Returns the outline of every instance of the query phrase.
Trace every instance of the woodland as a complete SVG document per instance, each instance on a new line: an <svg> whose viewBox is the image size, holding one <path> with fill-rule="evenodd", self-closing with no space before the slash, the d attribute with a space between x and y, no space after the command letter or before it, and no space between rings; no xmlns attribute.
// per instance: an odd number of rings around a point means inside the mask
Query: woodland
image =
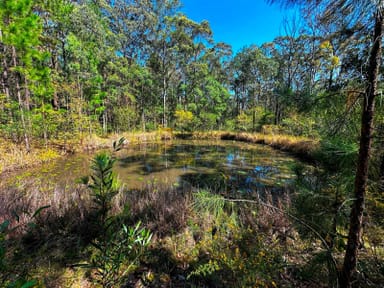
<svg viewBox="0 0 384 288"><path fill-rule="evenodd" d="M40 191L27 192L19 187L9 188L0 185L0 287L382 287L384 280L384 129L383 65L384 3L380 0L271 0L268 4L297 8L300 14L284 22L284 34L267 43L247 46L234 53L228 43L215 42L209 21L196 22L181 13L182 0L0 0L0 180L4 183L13 172L77 152L99 141L113 143L112 151L94 155L89 173L78 186L74 198L59 198L67 204L47 205ZM296 166L297 178L293 194L279 204L267 199L261 203L252 198L233 199L205 191L184 191L180 194L175 188L158 187L153 183L136 195L119 187L113 169L118 153L127 143L144 140L169 141L173 138L216 138L262 144L287 151L314 167L315 177L307 177L300 166ZM29 193L36 194L33 201L23 198Z"/></svg>

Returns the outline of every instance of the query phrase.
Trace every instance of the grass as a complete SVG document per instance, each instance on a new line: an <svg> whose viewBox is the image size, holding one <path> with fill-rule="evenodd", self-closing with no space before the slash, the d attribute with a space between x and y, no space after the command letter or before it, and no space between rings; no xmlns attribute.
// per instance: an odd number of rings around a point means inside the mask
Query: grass
<svg viewBox="0 0 384 288"><path fill-rule="evenodd" d="M123 137L126 139L125 145L131 145L145 143L151 143L165 140L169 140L173 138L172 130L168 129L160 129L153 132L148 132L142 133L138 132L115 134L111 134L105 137L100 137L95 135L91 135L86 137L79 143L74 147L75 151L83 151L96 150L111 147L111 140L114 140Z"/></svg>
<svg viewBox="0 0 384 288"><path fill-rule="evenodd" d="M287 213L279 213L272 205L283 211L293 209L290 195L285 195L277 202L268 197L261 202L230 204L220 196L211 197L212 192L206 191L203 201L197 202L195 189L188 187L169 187L147 182L140 190L127 190L122 188L114 201L112 212L123 224L132 225L139 220L155 234L148 254L136 271L127 281L133 287L326 287L327 274L323 251L320 242L305 238ZM11 262L14 274L27 270L32 278L37 279L41 287L94 287L85 271L75 266L88 258L92 251L90 243L99 233L95 225L90 191L80 184L62 189L53 186L52 191L43 191L41 184L27 182L13 188L2 189L0 197L0 220L14 219L12 227L20 227L8 236L10 251L16 253ZM282 135L218 132L194 133L187 136L196 139L221 139L263 144L292 153L304 159L311 160L319 144L316 140ZM382 249L361 250L361 269L367 272L372 288L383 280ZM180 136L170 130L152 133L125 134L126 144L158 141ZM105 138L92 136L82 142L82 149L96 149L110 147L111 138L118 138L116 134ZM61 154L54 150L36 149L41 161L50 161ZM21 163L31 155L19 152L16 146L8 150L3 148L1 152L10 154ZM45 205L50 205L37 218L32 217L34 211ZM336 257L341 260L342 253L335 251ZM258 195L249 194L250 199L258 199ZM16 222L15 213L19 216Z"/></svg>
<svg viewBox="0 0 384 288"><path fill-rule="evenodd" d="M1 157L0 166L0 175L3 173L26 168L44 163L58 158L61 156L60 151L50 148L46 148L34 147L31 151L27 151L23 145L15 144L9 141L0 138L0 153Z"/></svg>
<svg viewBox="0 0 384 288"><path fill-rule="evenodd" d="M323 251L319 242L301 236L297 224L283 211L294 209L290 194L285 194L277 201L267 196L261 201L237 202L233 199L227 200L208 191L198 191L188 186L170 187L153 182L144 184L141 190L127 190L122 188L114 200L111 212L122 223L132 225L139 220L154 233L153 241L146 256L134 274L127 280L130 287L304 287L326 287L326 274L325 263L320 256ZM17 256L11 261L13 271L22 271L28 269L30 277L38 280L42 287L94 287L85 270L77 268L75 264L84 262L93 250L90 243L98 234L95 224L90 191L78 183L63 190L56 187L49 193L41 193L40 183L25 183L17 188L4 190L0 197L0 213L2 219L14 217L16 211L21 218L13 223L23 228L9 235L10 245ZM367 251L363 252L362 265L369 267L377 264ZM51 205L35 219L30 218L34 211L44 205ZM379 272L370 275L370 280L379 283L382 279ZM249 199L258 199L257 194L250 193ZM36 225L30 226L31 221Z"/></svg>
<svg viewBox="0 0 384 288"><path fill-rule="evenodd" d="M139 220L155 234L153 243L146 259L140 268L140 272L129 281L136 284L146 277L151 279L152 285L146 287L159 287L163 285L177 287L185 287L187 277L201 265L210 261L207 257L221 256L221 272L217 272L215 277L226 274L228 261L233 261L224 257L235 257L237 265L241 265L239 255L231 254L232 248L236 245L233 238L236 233L236 241L241 241L241 226L237 226L229 214L222 213L219 220L214 212L197 210L193 204L192 190L182 187L167 187L148 182L141 190L133 191L121 190L114 202L112 212L122 222L131 225ZM5 190L1 197L1 211L2 219L11 219L16 214L20 215L13 227L24 227L9 235L14 251L17 251L17 257L11 260L12 272L28 270L31 277L39 280L42 287L63 287L69 283L73 287L91 287L87 274L72 265L84 261L91 250L90 242L95 238L98 232L94 229L92 203L90 192L81 185L76 185L65 191L54 189L53 194L39 193L39 184L30 183L27 195L23 189ZM209 282L196 272L187 285ZM36 219L32 219L31 214L43 205L50 205ZM212 225L219 225L219 237L212 242ZM225 254L217 255L213 254L220 247L225 247ZM234 281L231 277L225 281ZM224 281L219 287L225 287ZM34 226L28 225L34 221Z"/></svg>

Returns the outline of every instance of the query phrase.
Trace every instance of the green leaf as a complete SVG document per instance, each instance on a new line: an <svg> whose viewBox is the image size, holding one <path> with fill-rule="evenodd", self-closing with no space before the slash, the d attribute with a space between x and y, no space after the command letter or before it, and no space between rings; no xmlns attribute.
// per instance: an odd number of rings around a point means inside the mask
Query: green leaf
<svg viewBox="0 0 384 288"><path fill-rule="evenodd" d="M47 206L43 206L37 209L32 216L32 218L34 218L39 215L42 211L50 207L50 205L45 205Z"/></svg>
<svg viewBox="0 0 384 288"><path fill-rule="evenodd" d="M114 141L113 144L113 150L116 152L122 149L124 143L126 139L123 137L121 137L118 141Z"/></svg>
<svg viewBox="0 0 384 288"><path fill-rule="evenodd" d="M10 223L10 222L9 220L5 220L4 222L0 224L0 233L4 232L8 227Z"/></svg>
<svg viewBox="0 0 384 288"><path fill-rule="evenodd" d="M16 211L14 211L13 209L12 214L15 218L18 223L20 220L20 218Z"/></svg>
<svg viewBox="0 0 384 288"><path fill-rule="evenodd" d="M29 281L25 283L20 287L22 288L28 288L33 287L37 285L37 281L35 280L31 280L33 281Z"/></svg>

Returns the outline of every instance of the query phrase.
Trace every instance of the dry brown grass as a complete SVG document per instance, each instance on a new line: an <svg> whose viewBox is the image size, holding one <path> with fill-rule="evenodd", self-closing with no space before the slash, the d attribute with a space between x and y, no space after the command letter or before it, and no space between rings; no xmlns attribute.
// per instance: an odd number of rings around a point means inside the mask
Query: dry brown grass
<svg viewBox="0 0 384 288"><path fill-rule="evenodd" d="M41 164L42 163L56 159L61 156L60 151L50 148L40 148L34 147L31 151L27 151L23 145L13 143L9 141L0 138L0 174L7 172L25 168Z"/></svg>
<svg viewBox="0 0 384 288"><path fill-rule="evenodd" d="M191 192L186 189L175 187L170 187L164 184L154 183L149 183L141 190L127 191L123 193L120 193L115 202L114 209L121 209L125 207L129 207L130 215L133 222L141 221L152 231L156 234L156 236L162 237L176 231L183 229L185 226L190 212ZM122 210L118 211L115 210L115 214L123 212Z"/></svg>
<svg viewBox="0 0 384 288"><path fill-rule="evenodd" d="M71 144L66 145L65 150L69 152L74 152L89 151L107 148L111 147L113 142L123 137L126 138L125 145L137 144L146 143L151 143L166 140L170 140L174 138L173 131L170 129L161 129L151 132L126 132L119 134L110 134L104 137L98 136L94 134L86 136L80 140L72 141ZM61 147L65 146L63 144L58 144L55 146Z"/></svg>

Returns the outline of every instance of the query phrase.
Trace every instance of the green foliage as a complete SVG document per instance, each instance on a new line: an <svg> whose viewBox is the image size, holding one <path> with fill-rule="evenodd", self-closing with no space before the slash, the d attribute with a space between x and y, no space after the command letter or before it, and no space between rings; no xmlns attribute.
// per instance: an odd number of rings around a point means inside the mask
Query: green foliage
<svg viewBox="0 0 384 288"><path fill-rule="evenodd" d="M194 194L194 209L203 220L201 238L196 245L200 252L199 255L206 255L197 261L192 271L188 276L189 279L200 279L203 283L213 281L219 285L225 286L229 284L238 287L250 287L256 284L259 287L277 287L276 283L281 266L281 262L280 253L276 247L270 247L263 240L263 236L250 228L242 227L239 221L236 208L234 203L225 199L219 195L212 194L207 191L200 191ZM203 225L208 225L209 228L205 230Z"/></svg>
<svg viewBox="0 0 384 288"><path fill-rule="evenodd" d="M116 196L118 192L117 181L115 173L112 171L115 160L113 157L105 153L103 154L99 154L95 156L92 162L91 168L93 172L91 176L92 181L89 186L93 193L93 199L96 206L99 210L101 219L105 220L108 212L111 207L112 199Z"/></svg>
<svg viewBox="0 0 384 288"><path fill-rule="evenodd" d="M20 215L14 212L14 221L4 220L0 225L0 283L1 287L10 288L22 288L37 287L38 282L30 277L28 274L28 268L20 270L21 269L16 268L13 261L18 261L20 257L15 246L9 244L15 240L10 238L12 233L21 228L28 229L35 229L36 225L33 221L46 209L51 206L43 206L39 208L31 215L27 212L23 212L29 217L29 221L25 224L20 224Z"/></svg>
<svg viewBox="0 0 384 288"><path fill-rule="evenodd" d="M31 137L38 140L62 140L65 144L71 138L83 139L87 134L131 131L137 129L154 130L171 123L181 131L227 129L239 131L261 131L267 134L287 133L292 135L319 138L321 146L314 158L324 170L313 178L303 175L298 176L298 186L294 207L298 216L313 224L336 250L343 248L347 214L351 196L362 112L364 107L361 103L367 87L375 87L366 81L368 56L371 52L369 38L373 12L382 9L378 1L362 1L355 12L353 1L346 1L348 10L328 9L341 1L323 1L326 5L318 5L320 10L327 7L327 17L311 17L299 35L292 34L276 38L270 43L245 47L232 57L231 47L224 43L215 43L209 23L205 21L198 23L181 14L179 1L79 1L57 0L43 1L21 0L2 0L0 4L0 84L0 135L16 142L27 141ZM97 239L101 251L107 251L115 263L121 263L117 247L130 233L110 216L113 200L119 191L117 178L113 171L114 157L106 153L96 156L91 165L92 175L86 182L91 190L96 216L95 220L102 228L104 240ZM383 121L382 96L377 92L379 115L375 115L374 139L371 166L375 166L369 173L367 226L382 223L383 149L381 125ZM195 209L213 214L217 225L226 230L222 218L236 215L220 197L211 198L203 194L196 198ZM231 261L211 259L197 268L195 275L212 275L236 266L237 256L226 249L226 255ZM219 177L213 183L221 187L226 185L226 179ZM368 24L356 30L354 25L359 23ZM122 227L120 232L113 232L110 227ZM376 243L375 233L371 231L370 238ZM259 252L265 248L254 242ZM225 239L235 246L233 239ZM2 257L8 253L1 250Z"/></svg>
<svg viewBox="0 0 384 288"><path fill-rule="evenodd" d="M149 230L141 227L141 223L139 222L133 227L128 227L123 224L121 229L114 231L108 231L109 233L104 237L93 242L94 251L90 260L89 264L82 266L94 270L94 281L104 287L115 287L122 284L127 280L126 277L137 269L140 259L146 253L146 247L150 244L152 236Z"/></svg>
<svg viewBox="0 0 384 288"><path fill-rule="evenodd" d="M205 190L200 190L195 193L194 194L194 207L197 211L212 214L214 217L214 219L218 219L222 214L224 212L224 208L226 204L225 200L222 196L213 194L209 191Z"/></svg>
<svg viewBox="0 0 384 288"><path fill-rule="evenodd" d="M189 111L183 110L176 110L175 113L176 120L175 125L180 131L191 131L193 127L192 128L194 118L193 113Z"/></svg>
<svg viewBox="0 0 384 288"><path fill-rule="evenodd" d="M354 169L357 158L358 152L358 146L356 142L352 142L348 139L344 139L339 137L335 137L333 138L329 138L321 142L321 146L317 153L316 157L325 165L328 171L335 171L351 173Z"/></svg>
<svg viewBox="0 0 384 288"><path fill-rule="evenodd" d="M60 126L63 116L61 111L54 110L51 104L45 104L40 107L35 109L31 112L32 130L34 136L39 139L40 138L50 139L58 136L59 131L62 127Z"/></svg>
<svg viewBox="0 0 384 288"><path fill-rule="evenodd" d="M202 277L206 278L211 276L214 273L221 270L220 266L216 260L209 260L208 263L205 263L200 265L188 275L188 278L195 277Z"/></svg>
<svg viewBox="0 0 384 288"><path fill-rule="evenodd" d="M236 119L236 127L235 125L236 130L241 131L250 131L252 128L252 116L247 114L244 112L243 112L239 114Z"/></svg>
<svg viewBox="0 0 384 288"><path fill-rule="evenodd" d="M318 126L315 120L310 116L305 115L296 113L291 113L289 117L284 119L281 124L282 131L287 134L298 136L312 137L316 139L317 138L319 137Z"/></svg>
<svg viewBox="0 0 384 288"><path fill-rule="evenodd" d="M30 148L29 140L30 134L30 118L28 112L32 106L39 107L44 100L49 100L52 93L52 88L50 80L50 70L48 67L49 53L40 48L43 24L40 17L34 11L34 5L33 1L26 0L16 1L11 0L9 1L1 1L0 6L0 41L2 45L2 79L3 87L2 91L6 96L7 100L12 103L11 99L18 103L17 107L7 106L7 118L5 122L5 127L9 132L8 126L12 127L14 122L20 122L21 126L20 133L24 139L28 151Z"/></svg>
<svg viewBox="0 0 384 288"><path fill-rule="evenodd" d="M322 251L313 255L312 259L298 271L298 278L303 281L321 281L329 276L328 272L331 274L332 280L329 287L338 287L337 282L337 275L338 271L332 270L334 271L327 271L327 264L330 259L327 251Z"/></svg>
<svg viewBox="0 0 384 288"><path fill-rule="evenodd" d="M200 121L199 126L202 130L206 130L211 131L209 130L214 130L218 123L219 117L219 115L217 114L206 112L201 112L199 115L199 119Z"/></svg>
<svg viewBox="0 0 384 288"><path fill-rule="evenodd" d="M121 131L130 131L135 130L136 124L136 112L134 108L134 107L129 106L127 107L118 107L113 110L114 124L113 122L114 127L114 131L120 132Z"/></svg>
<svg viewBox="0 0 384 288"><path fill-rule="evenodd" d="M95 155L91 166L92 172L90 181L86 178L83 179L88 185L92 192L93 200L97 214L96 222L99 228L99 236L91 243L94 249L89 263L78 265L94 271L93 280L104 288L113 287L124 282L127 276L135 270L140 258L144 255L146 248L150 243L152 235L148 229L142 228L140 222L133 227L128 227L123 223L117 223L113 217L108 217L112 206L112 201L119 191L116 177L113 171L113 166L116 160L113 156L105 153ZM122 149L125 139L121 137L118 141L113 143L113 151L116 152Z"/></svg>

